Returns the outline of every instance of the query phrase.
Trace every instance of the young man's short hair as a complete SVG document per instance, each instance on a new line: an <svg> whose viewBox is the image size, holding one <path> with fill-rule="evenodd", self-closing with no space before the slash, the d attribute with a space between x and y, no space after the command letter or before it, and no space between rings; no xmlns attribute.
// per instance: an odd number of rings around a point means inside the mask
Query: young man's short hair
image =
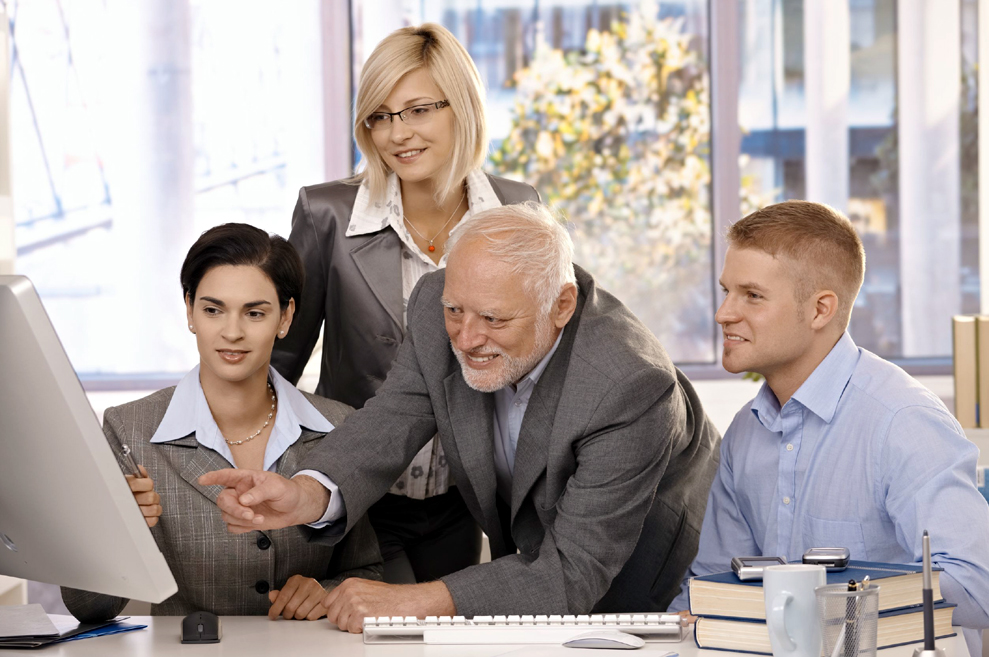
<svg viewBox="0 0 989 657"><path fill-rule="evenodd" d="M729 246L739 249L752 248L761 250L778 259L785 258L785 264L794 274L795 291L798 301L803 301L816 292L827 289L832 290L838 297L839 305L836 314L843 329L847 327L854 302L863 281L865 268L865 252L860 238L849 220L840 212L824 204L794 200L768 206L750 214L730 227L727 234Z"/></svg>

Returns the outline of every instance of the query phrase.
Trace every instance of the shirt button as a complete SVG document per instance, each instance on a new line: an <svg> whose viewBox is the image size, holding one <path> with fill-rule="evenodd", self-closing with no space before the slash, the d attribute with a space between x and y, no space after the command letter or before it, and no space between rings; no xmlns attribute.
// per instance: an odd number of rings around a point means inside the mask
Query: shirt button
<svg viewBox="0 0 989 657"><path fill-rule="evenodd" d="M783 502L785 505L789 505L791 501L790 497L787 496L783 498Z"/></svg>
<svg viewBox="0 0 989 657"><path fill-rule="evenodd" d="M792 443L786 445L786 450L789 451L793 451L794 447Z"/></svg>
<svg viewBox="0 0 989 657"><path fill-rule="evenodd" d="M270 548L272 543L270 539L266 535L262 534L257 538L257 547L262 550L266 550Z"/></svg>
<svg viewBox="0 0 989 657"><path fill-rule="evenodd" d="M255 583L255 590L260 594L266 594L270 589L269 582L262 580Z"/></svg>

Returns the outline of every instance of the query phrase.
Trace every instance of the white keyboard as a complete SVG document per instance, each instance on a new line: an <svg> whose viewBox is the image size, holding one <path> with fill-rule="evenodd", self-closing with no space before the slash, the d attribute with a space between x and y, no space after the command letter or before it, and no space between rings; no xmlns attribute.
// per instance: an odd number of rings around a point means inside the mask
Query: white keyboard
<svg viewBox="0 0 989 657"><path fill-rule="evenodd" d="M443 645L514 644L560 644L586 632L604 630L616 630L638 636L649 642L668 641L682 641L689 623L676 614L597 614L593 615L536 615L478 616L468 619L462 616L431 616L421 619L414 617L365 617L363 623L364 643L414 643Z"/></svg>

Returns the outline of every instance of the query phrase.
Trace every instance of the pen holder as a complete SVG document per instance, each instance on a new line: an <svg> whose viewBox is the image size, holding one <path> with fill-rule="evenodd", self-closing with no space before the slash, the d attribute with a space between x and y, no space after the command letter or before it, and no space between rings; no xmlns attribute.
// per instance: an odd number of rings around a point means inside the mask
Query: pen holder
<svg viewBox="0 0 989 657"><path fill-rule="evenodd" d="M834 584L815 588L823 642L823 657L875 657L877 649L879 586L871 585L866 589L857 591L847 591L847 584Z"/></svg>

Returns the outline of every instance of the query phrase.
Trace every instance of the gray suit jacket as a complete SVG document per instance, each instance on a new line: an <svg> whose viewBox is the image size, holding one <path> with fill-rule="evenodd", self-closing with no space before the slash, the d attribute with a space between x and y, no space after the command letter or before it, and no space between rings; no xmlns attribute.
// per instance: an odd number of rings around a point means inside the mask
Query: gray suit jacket
<svg viewBox="0 0 989 657"><path fill-rule="evenodd" d="M294 384L298 382L318 339L320 328L324 328L320 376L316 393L360 409L385 379L404 336L401 255L401 240L393 230L386 228L376 233L345 237L359 186L341 180L302 188L294 212L289 240L299 252L305 265L306 282L289 335L275 344L271 362L277 371ZM488 175L489 182L503 205L538 199L536 191L527 184Z"/></svg>
<svg viewBox="0 0 989 657"><path fill-rule="evenodd" d="M163 418L175 387L164 389L135 402L107 409L104 418L104 432L119 461L121 442L131 447L137 462L145 466L162 500L163 513L152 533L177 582L179 592L152 608L153 615L185 615L194 611L208 611L221 615L265 615L270 607L266 587L279 590L290 576L298 574L318 579L327 590L349 576L381 580L382 568L376 538L366 518L358 520L354 532L334 548L307 540L307 534L295 528L235 535L228 532L215 503L220 487L201 487L196 480L204 473L232 466L220 454L199 444L194 435L165 443L153 444L149 441ZM96 622L117 616L126 604L126 599L62 587L62 597L69 611L83 622ZM332 435L303 430L301 437L276 462L277 473L287 476L293 475L308 452L322 441L332 441ZM352 410L334 401L306 394L310 402L337 427Z"/></svg>
<svg viewBox="0 0 989 657"><path fill-rule="evenodd" d="M338 485L348 513L348 527L385 491L425 442L438 432L463 499L490 539L493 563L474 566L444 578L460 614L572 613L664 610L679 590L680 579L696 552L708 491L718 464L720 438L687 380L674 366L654 336L613 296L597 288L591 276L577 267L578 306L555 353L532 393L519 435L511 498L498 505L493 450L493 396L469 389L451 351L440 301L445 271L425 275L409 300L407 338L385 383L368 403L305 459L305 467L324 472Z"/></svg>

